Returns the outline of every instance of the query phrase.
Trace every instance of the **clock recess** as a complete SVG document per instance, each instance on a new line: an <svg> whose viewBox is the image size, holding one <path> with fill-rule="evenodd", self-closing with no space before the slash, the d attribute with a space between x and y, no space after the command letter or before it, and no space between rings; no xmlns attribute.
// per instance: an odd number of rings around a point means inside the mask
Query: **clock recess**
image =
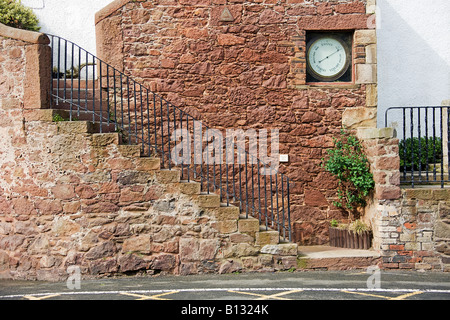
<svg viewBox="0 0 450 320"><path fill-rule="evenodd" d="M307 49L306 53L307 69L307 82L352 82L352 37L351 33L325 33L310 33L307 37Z"/></svg>

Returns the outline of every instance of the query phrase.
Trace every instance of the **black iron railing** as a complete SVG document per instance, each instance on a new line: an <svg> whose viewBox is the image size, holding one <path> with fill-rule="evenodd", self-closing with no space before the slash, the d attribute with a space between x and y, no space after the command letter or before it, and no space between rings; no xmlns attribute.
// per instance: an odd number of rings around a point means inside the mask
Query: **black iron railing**
<svg viewBox="0 0 450 320"><path fill-rule="evenodd" d="M438 184L443 188L447 182L450 182L449 161L449 120L450 108L441 106L423 106L419 107L392 107L387 109L385 113L385 127L395 125L398 137L400 139L399 148L401 179L401 184L411 185L413 187L417 185L427 185Z"/></svg>
<svg viewBox="0 0 450 320"><path fill-rule="evenodd" d="M160 156L162 167L171 170L176 166L181 172L181 180L201 182L202 192L214 192L219 194L222 202L228 206L232 204L238 205L246 217L251 216L258 218L261 225L279 231L281 240L291 240L290 203L290 180L267 161L259 159L245 149L247 144L232 143L228 140L219 141L220 135L225 133L210 128L186 112L110 65L73 43L58 36L48 35L51 41L53 73L53 79L51 92L54 108L63 108L69 112L69 120L89 120L98 124L100 132L115 131L121 133L122 142L130 144L140 144L143 156ZM232 146L224 155L215 153L221 148L214 148L219 144Z"/></svg>

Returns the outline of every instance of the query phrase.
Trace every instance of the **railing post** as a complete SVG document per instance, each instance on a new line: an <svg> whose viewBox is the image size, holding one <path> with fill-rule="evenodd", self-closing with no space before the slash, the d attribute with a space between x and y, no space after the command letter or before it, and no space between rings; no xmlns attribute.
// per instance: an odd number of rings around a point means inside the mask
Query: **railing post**
<svg viewBox="0 0 450 320"><path fill-rule="evenodd" d="M449 175L449 139L448 141L449 135L449 118L448 116L449 108L443 108L442 113L443 111L443 116L442 120L443 124L442 148L443 156L443 167L442 169L445 175ZM441 105L444 106L450 106L450 100L444 100ZM450 181L450 176L449 179Z"/></svg>

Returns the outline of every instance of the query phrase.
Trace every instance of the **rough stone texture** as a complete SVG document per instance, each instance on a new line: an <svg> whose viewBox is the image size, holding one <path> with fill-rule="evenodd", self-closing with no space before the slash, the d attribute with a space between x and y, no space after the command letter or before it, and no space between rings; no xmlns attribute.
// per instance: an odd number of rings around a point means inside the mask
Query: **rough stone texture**
<svg viewBox="0 0 450 320"><path fill-rule="evenodd" d="M80 267L84 277L141 272L181 274L223 272L232 272L235 268L227 267L229 257L244 262L239 270L258 270L269 265L260 263L271 254L260 252L260 247L255 241L259 228L258 219L248 219L256 222L251 235L240 233L237 228L239 215L238 207L219 207L218 195L199 195L199 188L186 188L186 182L161 182L153 177L160 171L150 159L122 154L118 144L117 134L92 134L81 130L71 132L68 128L84 128L79 124L65 122L57 123L41 121L33 121L24 123L23 131L4 136L0 149L2 156L0 182L0 272L1 278L54 280L64 280L68 275L65 270L72 264ZM282 269L289 264L270 258L272 270ZM110 164L112 159L129 163L127 171ZM143 162L152 164L150 170L138 171ZM27 138L18 144L13 142L25 132ZM289 255L296 256L296 248L290 248ZM287 251L275 248L277 256ZM188 189L187 195L179 192ZM0 130L8 130L5 125ZM256 258L247 260L248 256Z"/></svg>
<svg viewBox="0 0 450 320"><path fill-rule="evenodd" d="M450 199L450 190L440 188L432 189L400 189L400 180L398 139L393 138L392 129L385 128L383 129L358 129L358 135L362 140L370 163L376 186L371 203L366 209L365 219L372 225L374 237L372 246L382 255L381 267L387 269L417 269L450 271L449 265L450 221L449 217Z"/></svg>
<svg viewBox="0 0 450 320"><path fill-rule="evenodd" d="M353 270L358 269L367 270L367 268L371 266L380 265L381 258L365 257L343 257L341 258L330 258L312 259L300 258L298 263L299 269L310 270Z"/></svg>
<svg viewBox="0 0 450 320"><path fill-rule="evenodd" d="M378 220L375 225L380 236L379 243L384 268L450 271L449 259L450 235L450 227L448 211L450 204L450 194L449 190L433 189L422 190L418 189L403 189L400 200L388 200L381 202L378 206Z"/></svg>
<svg viewBox="0 0 450 320"><path fill-rule="evenodd" d="M289 155L290 163L282 164L280 169L294 183L291 189L291 222L303 228L302 238L293 240L305 244L323 244L327 242L326 221L347 216L331 205L336 198L336 181L320 167L321 158L325 155L325 149L332 146L332 137L338 135L342 124L344 111L362 118L352 121L353 125L375 126L375 110L363 108L376 106L372 89L370 104L366 101L368 79L364 83L336 86L318 86L306 84L306 30L355 30L370 31L357 33L355 44L355 63L366 68L368 62L372 72L376 66L373 60L366 61L366 52L373 53L373 30L367 30L366 1L352 0L336 1L210 1L181 2L173 1L157 2L120 0L114 2L97 15L97 35L100 42L99 57L121 69L135 79L211 127L223 130L229 128L278 128L280 132L280 153ZM225 8L229 9L232 19L220 19ZM308 203L307 191L314 191L314 200ZM308 232L310 223L318 227L317 232Z"/></svg>
<svg viewBox="0 0 450 320"><path fill-rule="evenodd" d="M200 196L199 183L180 182L180 170L160 170L160 159L140 157L140 146L121 145L118 133L95 134L96 126L89 122L51 122L56 111L39 109L47 106L38 99L48 93L39 67L45 63L46 49L23 41L0 37L0 68L2 75L0 84L0 278L58 281L68 278L67 267L78 265L84 277L99 277L107 275L142 272L184 274L214 272L229 272L234 269L221 266L228 263L223 252L233 252L232 257L251 256L264 261L271 260L265 264L244 262L241 270L258 270L271 264L273 270L286 267L287 263L281 265L269 254L261 254L253 236L241 233L236 229L240 211L237 207L221 208L218 195ZM30 78L35 78L34 92L30 93Z"/></svg>
<svg viewBox="0 0 450 320"><path fill-rule="evenodd" d="M1 67L0 72L3 76L0 80L0 98L15 99L19 98L23 104L23 109L36 109L48 107L48 94L50 87L51 64L50 49L47 45L49 41L48 37L42 34L13 28L0 24L0 57Z"/></svg>

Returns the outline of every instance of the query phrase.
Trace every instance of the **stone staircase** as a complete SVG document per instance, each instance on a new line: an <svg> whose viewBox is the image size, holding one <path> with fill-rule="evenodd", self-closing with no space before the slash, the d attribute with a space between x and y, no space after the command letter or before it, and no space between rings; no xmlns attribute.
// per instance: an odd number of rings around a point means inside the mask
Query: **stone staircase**
<svg viewBox="0 0 450 320"><path fill-rule="evenodd" d="M107 231L108 227L98 226L99 230L85 229L81 238L89 237L91 231L97 234L108 234L97 241L87 239L82 252L76 253L85 257L80 259L84 274L91 276L143 272L152 274L160 272L176 274L220 273L254 271L290 270L297 268L297 244L280 241L280 232L260 226L258 219L241 214L239 207L231 204L221 203L219 194L202 192L200 182L181 180L180 169L175 167L170 170L161 168L160 158L141 156L141 146L121 144L119 132L98 133L99 126L89 121L64 121L56 123L58 134L64 136L77 136L80 144L85 145L90 156L90 173L77 174L72 180L80 179L79 185L75 186L75 190L81 187L94 190L92 195L76 214L103 216L104 212L109 214L110 222L105 225L115 224L115 232ZM102 194L98 184L117 184L118 188L113 194ZM67 117L67 110L53 110L51 114L60 114L63 118ZM127 232L117 232L118 225L128 224ZM151 195L149 190L159 190ZM112 177L105 180L97 177ZM110 204L105 198L114 200ZM116 198L119 193L119 202Z"/></svg>
<svg viewBox="0 0 450 320"><path fill-rule="evenodd" d="M68 111L63 114L65 119L69 119L72 113L72 120L91 121L98 123L102 122L102 132L114 132L116 129L114 123L108 123L108 119L112 120L112 114L108 112L107 105L107 101L104 92L102 96L98 80L94 80L62 79L53 79L52 88L53 97L65 97L65 99L57 98L52 99L52 108L54 109Z"/></svg>

